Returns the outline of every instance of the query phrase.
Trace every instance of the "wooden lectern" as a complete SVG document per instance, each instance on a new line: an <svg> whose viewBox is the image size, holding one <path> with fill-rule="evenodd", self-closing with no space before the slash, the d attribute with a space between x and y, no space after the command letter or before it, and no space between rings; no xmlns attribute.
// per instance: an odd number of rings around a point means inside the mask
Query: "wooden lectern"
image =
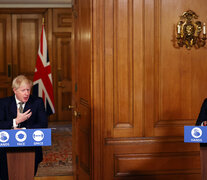
<svg viewBox="0 0 207 180"><path fill-rule="evenodd" d="M207 146L200 146L200 154L201 168L201 172L202 180L207 180Z"/></svg>
<svg viewBox="0 0 207 180"><path fill-rule="evenodd" d="M3 154L5 157L5 152L6 150L7 156L7 160L8 172L9 180L32 180L34 179L35 163L35 150L37 153L37 147L42 146L51 146L51 129L27 129L15 130L11 129L13 130L0 130L0 147L7 148L3 150Z"/></svg>
<svg viewBox="0 0 207 180"><path fill-rule="evenodd" d="M8 170L9 180L32 180L34 179L34 175L35 157L35 151L33 147L20 147L16 148L9 148L7 152L7 158Z"/></svg>

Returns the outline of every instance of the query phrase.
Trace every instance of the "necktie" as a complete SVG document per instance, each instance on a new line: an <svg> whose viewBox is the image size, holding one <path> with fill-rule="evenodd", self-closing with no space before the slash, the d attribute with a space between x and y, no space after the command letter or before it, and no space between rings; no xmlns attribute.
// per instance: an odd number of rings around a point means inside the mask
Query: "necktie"
<svg viewBox="0 0 207 180"><path fill-rule="evenodd" d="M19 112L22 113L23 113L23 105L24 103L23 102L19 102Z"/></svg>

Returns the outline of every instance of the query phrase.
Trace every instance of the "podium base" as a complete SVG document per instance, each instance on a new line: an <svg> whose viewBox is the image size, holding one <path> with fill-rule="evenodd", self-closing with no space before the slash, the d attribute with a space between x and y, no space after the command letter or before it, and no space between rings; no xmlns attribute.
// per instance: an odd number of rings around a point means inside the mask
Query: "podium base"
<svg viewBox="0 0 207 180"><path fill-rule="evenodd" d="M34 148L26 147L28 148L12 148L7 151L7 157L8 171L9 179L14 180L33 180L34 178L34 173L35 157L35 153Z"/></svg>

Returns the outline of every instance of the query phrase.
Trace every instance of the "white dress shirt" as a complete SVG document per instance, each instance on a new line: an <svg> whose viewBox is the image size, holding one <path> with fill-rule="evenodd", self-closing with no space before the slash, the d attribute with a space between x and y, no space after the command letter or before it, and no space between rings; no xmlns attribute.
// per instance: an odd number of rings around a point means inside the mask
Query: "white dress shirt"
<svg viewBox="0 0 207 180"><path fill-rule="evenodd" d="M16 104L18 109L19 109L20 104L18 104L22 101L19 101L16 97L15 95ZM13 119L13 128L17 128L18 126L16 123L16 119ZM24 110L24 108L26 103L23 103L22 105Z"/></svg>

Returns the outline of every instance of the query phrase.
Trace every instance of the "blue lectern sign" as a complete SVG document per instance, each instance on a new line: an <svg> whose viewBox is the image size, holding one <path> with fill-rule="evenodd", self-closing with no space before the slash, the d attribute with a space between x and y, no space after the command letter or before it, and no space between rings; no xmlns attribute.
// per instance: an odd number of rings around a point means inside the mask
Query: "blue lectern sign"
<svg viewBox="0 0 207 180"><path fill-rule="evenodd" d="M205 126L185 126L184 129L184 142L199 143L207 143L207 127Z"/></svg>
<svg viewBox="0 0 207 180"><path fill-rule="evenodd" d="M0 147L18 147L35 146L51 146L51 129L19 129L17 130L0 130Z"/></svg>

